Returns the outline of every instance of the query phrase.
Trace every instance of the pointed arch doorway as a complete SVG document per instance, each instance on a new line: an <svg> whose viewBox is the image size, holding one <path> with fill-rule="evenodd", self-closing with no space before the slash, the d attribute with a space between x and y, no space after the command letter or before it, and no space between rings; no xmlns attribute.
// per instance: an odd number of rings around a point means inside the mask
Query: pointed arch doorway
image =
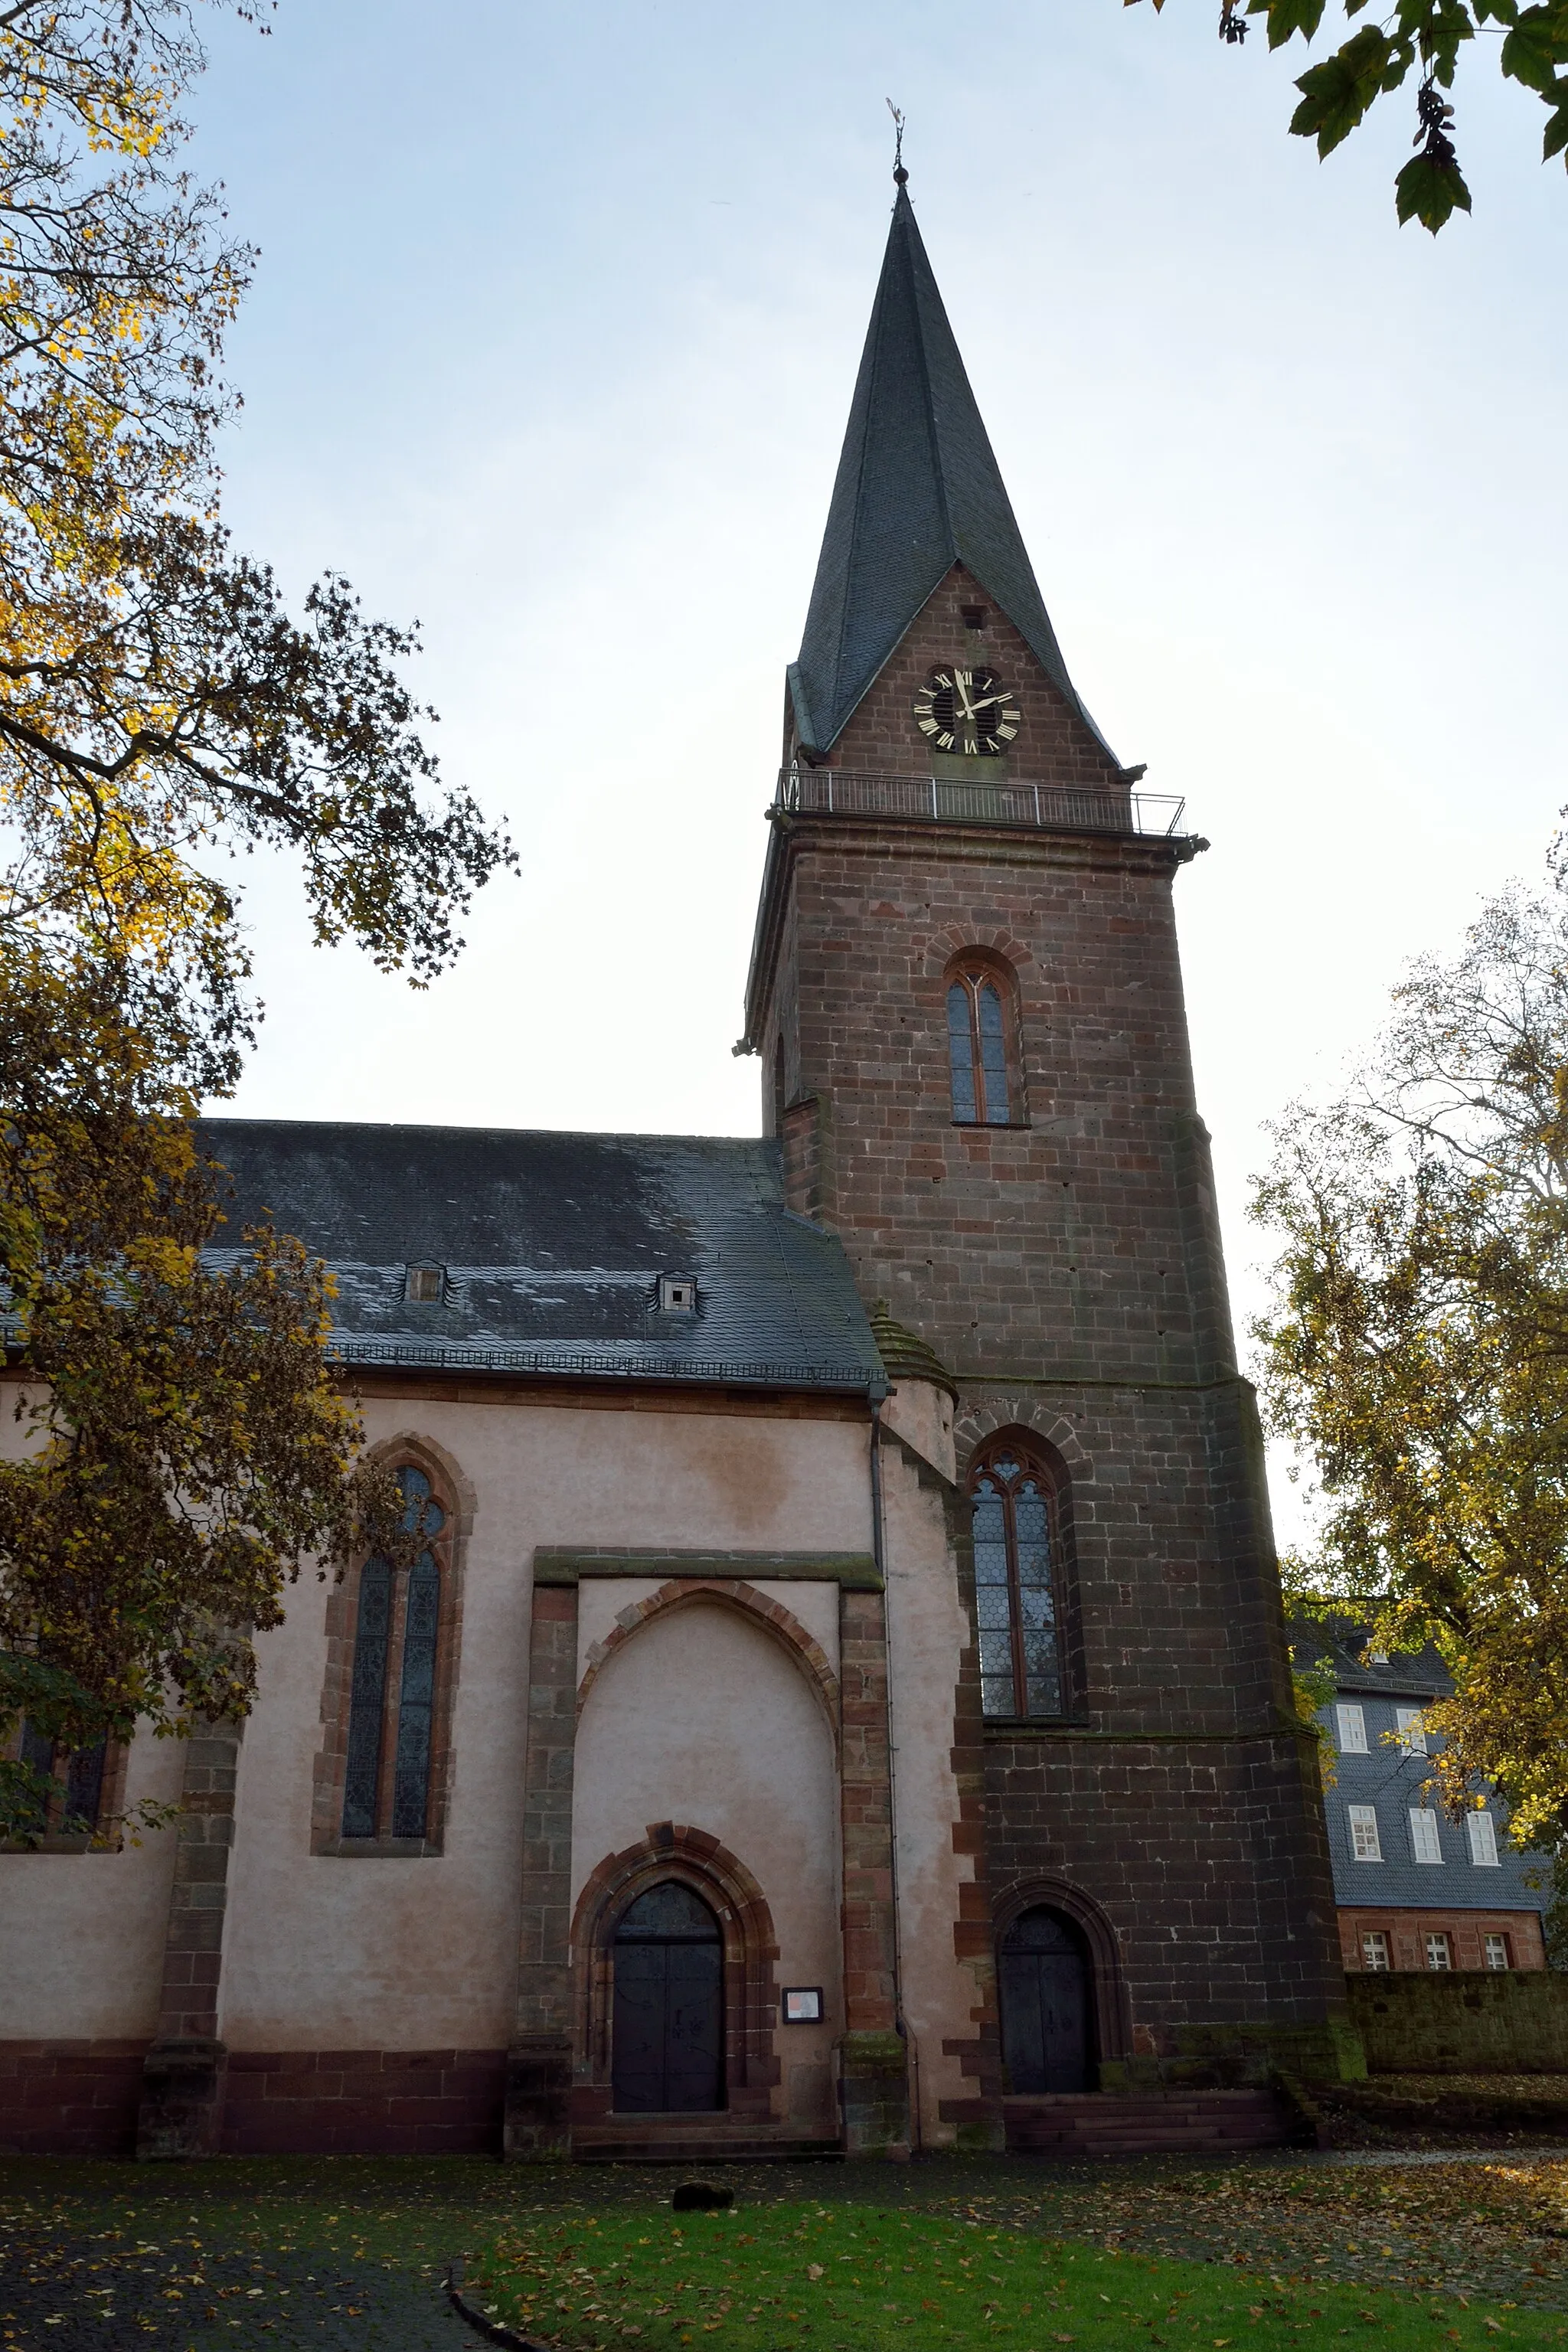
<svg viewBox="0 0 1568 2352"><path fill-rule="evenodd" d="M617 1924L613 1943L612 2103L616 2113L716 2112L724 2106L723 1953L719 1923L708 1906L688 1885L671 1879L650 1887L631 1904Z"/></svg>
<svg viewBox="0 0 1568 2352"><path fill-rule="evenodd" d="M1016 2096L1088 2091L1093 2084L1091 1990L1088 1954L1077 1925L1054 1908L1037 1905L1016 1917L1002 1938L997 1957L1005 2061L1010 2090Z"/></svg>

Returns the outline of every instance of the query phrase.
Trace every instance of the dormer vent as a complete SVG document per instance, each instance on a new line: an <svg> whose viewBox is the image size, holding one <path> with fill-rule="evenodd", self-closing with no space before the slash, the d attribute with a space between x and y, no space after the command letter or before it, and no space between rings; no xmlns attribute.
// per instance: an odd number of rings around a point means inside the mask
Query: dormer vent
<svg viewBox="0 0 1568 2352"><path fill-rule="evenodd" d="M406 1269L405 1297L409 1303L438 1304L443 1302L446 1295L446 1269L438 1264L409 1264Z"/></svg>
<svg viewBox="0 0 1568 2352"><path fill-rule="evenodd" d="M658 1306L661 1312L689 1315L697 1311L697 1285L694 1277L682 1275L662 1275L658 1281Z"/></svg>

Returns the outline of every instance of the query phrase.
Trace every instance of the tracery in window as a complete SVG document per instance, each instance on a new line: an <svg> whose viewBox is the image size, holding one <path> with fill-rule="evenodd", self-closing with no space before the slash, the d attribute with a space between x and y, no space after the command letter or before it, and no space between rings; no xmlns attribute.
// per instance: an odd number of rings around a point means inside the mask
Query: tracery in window
<svg viewBox="0 0 1568 2352"><path fill-rule="evenodd" d="M355 1623L342 1826L344 1838L420 1839L426 1835L441 1611L441 1566L436 1548L447 1519L426 1473L407 1464L395 1473L405 1503L403 1529L424 1542L410 1566L401 1569L384 1555L372 1555L361 1572Z"/></svg>
<svg viewBox="0 0 1568 2352"><path fill-rule="evenodd" d="M1065 1712L1059 1539L1056 1493L1047 1473L1016 1444L1003 1442L978 1461L969 1477L984 1713L992 1717L1058 1716Z"/></svg>
<svg viewBox="0 0 1568 2352"><path fill-rule="evenodd" d="M1017 1091L1009 1079L1008 1009L1005 982L999 972L986 963L960 966L950 974L946 998L951 1074L952 1116L956 1124L1006 1125L1015 1119Z"/></svg>

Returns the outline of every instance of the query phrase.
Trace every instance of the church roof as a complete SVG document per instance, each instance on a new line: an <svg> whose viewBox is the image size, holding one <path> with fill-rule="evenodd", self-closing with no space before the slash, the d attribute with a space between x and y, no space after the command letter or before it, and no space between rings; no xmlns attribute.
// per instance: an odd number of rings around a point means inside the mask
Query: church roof
<svg viewBox="0 0 1568 2352"><path fill-rule="evenodd" d="M797 726L803 744L825 755L922 606L954 562L962 562L1026 640L1044 669L1103 747L1103 740L1072 686L929 262L906 189L900 184L855 392L798 660L788 672Z"/></svg>
<svg viewBox="0 0 1568 2352"><path fill-rule="evenodd" d="M833 1235L784 1208L778 1144L760 1139L644 1137L434 1126L314 1123L220 1118L201 1122L202 1143L231 1173L233 1199L225 1202L234 1245L211 1254L219 1264L237 1255L242 1227L268 1219L326 1260L335 1278L333 1352L351 1365L584 1377L610 1376L886 1391L886 1376L841 1246ZM695 1281L695 1307L689 1311L660 1306L660 1276ZM435 1270L437 1294L429 1303L409 1297L411 1268Z"/></svg>

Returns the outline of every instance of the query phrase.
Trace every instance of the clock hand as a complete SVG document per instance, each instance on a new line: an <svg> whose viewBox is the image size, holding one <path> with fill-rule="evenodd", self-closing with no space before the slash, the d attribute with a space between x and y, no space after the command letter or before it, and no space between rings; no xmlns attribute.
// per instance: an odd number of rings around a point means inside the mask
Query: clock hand
<svg viewBox="0 0 1568 2352"><path fill-rule="evenodd" d="M963 716L973 719L973 711L969 701L967 692L962 681L961 674L954 672L954 690L963 704Z"/></svg>

